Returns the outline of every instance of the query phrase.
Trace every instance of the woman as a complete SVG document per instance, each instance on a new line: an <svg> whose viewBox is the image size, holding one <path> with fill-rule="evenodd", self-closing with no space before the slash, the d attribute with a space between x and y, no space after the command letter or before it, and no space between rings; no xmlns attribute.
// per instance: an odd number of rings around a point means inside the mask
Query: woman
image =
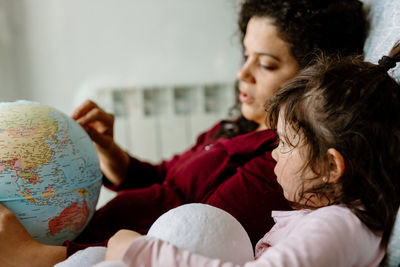
<svg viewBox="0 0 400 267"><path fill-rule="evenodd" d="M275 93L281 84L294 76L314 58L313 53L316 49L332 53L340 52L344 55L361 53L366 33L366 22L361 3L357 0L344 1L338 0L247 0L242 3L239 19L239 26L242 34L245 62L238 74L240 109L242 116L234 121L223 121L198 137L196 144L185 152L157 165L142 162L130 156L113 142L113 116L106 113L94 103L89 101L79 106L72 116L85 128L95 143L105 177L104 184L117 191L118 195L105 206L96 212L86 229L75 242L67 242L65 247L44 246L36 243L20 230L21 237L11 237L15 240L25 240L24 244L30 244L37 250L42 250L51 255L53 263L81 248L89 246L81 244L99 242L104 245L107 239L122 228L135 230L143 234L160 215L177 206L187 203L205 203L224 209L235 217L247 231L254 245L273 224L271 210L291 209L283 195L274 173L275 162L270 154L276 143L276 134L264 126L264 102ZM1 251L9 261L15 251L5 244L3 249L9 249L11 254ZM13 259L23 262L30 253L27 252ZM0 237L7 241L9 233L0 231ZM15 222L13 216L4 211L8 220Z"/></svg>

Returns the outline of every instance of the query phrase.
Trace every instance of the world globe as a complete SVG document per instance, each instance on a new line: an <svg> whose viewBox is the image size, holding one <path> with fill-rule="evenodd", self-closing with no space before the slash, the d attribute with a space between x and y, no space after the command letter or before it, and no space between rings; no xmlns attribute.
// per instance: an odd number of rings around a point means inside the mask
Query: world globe
<svg viewBox="0 0 400 267"><path fill-rule="evenodd" d="M53 245L60 245L66 240L73 240L84 228L94 213L100 191L102 175L96 151L91 140L81 126L68 116L51 107L28 101L18 101L6 103L0 103L0 203L12 211L34 239L42 243Z"/></svg>

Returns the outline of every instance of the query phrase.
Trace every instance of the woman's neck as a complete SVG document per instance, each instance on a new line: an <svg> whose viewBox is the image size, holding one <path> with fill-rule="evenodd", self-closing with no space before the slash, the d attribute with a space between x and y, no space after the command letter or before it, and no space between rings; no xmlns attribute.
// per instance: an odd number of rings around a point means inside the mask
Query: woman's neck
<svg viewBox="0 0 400 267"><path fill-rule="evenodd" d="M255 130L258 131L265 130L269 128L264 124L266 123L261 123L263 124L259 124L258 128Z"/></svg>

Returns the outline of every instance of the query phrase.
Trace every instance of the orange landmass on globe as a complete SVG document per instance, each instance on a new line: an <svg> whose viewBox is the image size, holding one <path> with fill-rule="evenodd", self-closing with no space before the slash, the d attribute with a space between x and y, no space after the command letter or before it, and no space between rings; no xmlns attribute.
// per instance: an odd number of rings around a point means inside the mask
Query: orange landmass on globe
<svg viewBox="0 0 400 267"><path fill-rule="evenodd" d="M84 199L82 207L78 206L78 203L75 202L61 212L60 215L54 218L48 222L51 236L62 231L67 228L71 228L76 231L79 231L83 227L89 216L89 211L87 207L86 201Z"/></svg>
<svg viewBox="0 0 400 267"><path fill-rule="evenodd" d="M18 191L19 193L23 195L26 199L27 200L32 203L34 204L38 204L36 200L34 199L32 195L29 194L22 191Z"/></svg>
<svg viewBox="0 0 400 267"><path fill-rule="evenodd" d="M35 167L36 166L30 165L25 166L27 167L23 167L21 163L21 159L17 158L15 158L8 160L4 161L0 161L0 173L5 170L10 169L20 178L25 185L26 180L27 181L32 184L35 184L40 181L39 175L34 171Z"/></svg>
<svg viewBox="0 0 400 267"><path fill-rule="evenodd" d="M84 188L81 188L77 190L74 190L75 193L78 193L83 197L87 195L91 195L90 194L88 190Z"/></svg>
<svg viewBox="0 0 400 267"><path fill-rule="evenodd" d="M55 185L51 185L50 187L45 190L45 191L41 193L42 198L50 198L54 195L54 191Z"/></svg>

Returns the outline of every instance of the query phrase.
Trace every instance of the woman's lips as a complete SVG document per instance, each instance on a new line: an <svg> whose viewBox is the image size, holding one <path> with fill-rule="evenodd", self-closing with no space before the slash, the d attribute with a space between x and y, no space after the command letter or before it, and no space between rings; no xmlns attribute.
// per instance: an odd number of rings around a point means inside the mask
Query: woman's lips
<svg viewBox="0 0 400 267"><path fill-rule="evenodd" d="M239 96L239 99L241 103L250 104L253 102L254 102L254 98L250 96L245 93L241 92Z"/></svg>

